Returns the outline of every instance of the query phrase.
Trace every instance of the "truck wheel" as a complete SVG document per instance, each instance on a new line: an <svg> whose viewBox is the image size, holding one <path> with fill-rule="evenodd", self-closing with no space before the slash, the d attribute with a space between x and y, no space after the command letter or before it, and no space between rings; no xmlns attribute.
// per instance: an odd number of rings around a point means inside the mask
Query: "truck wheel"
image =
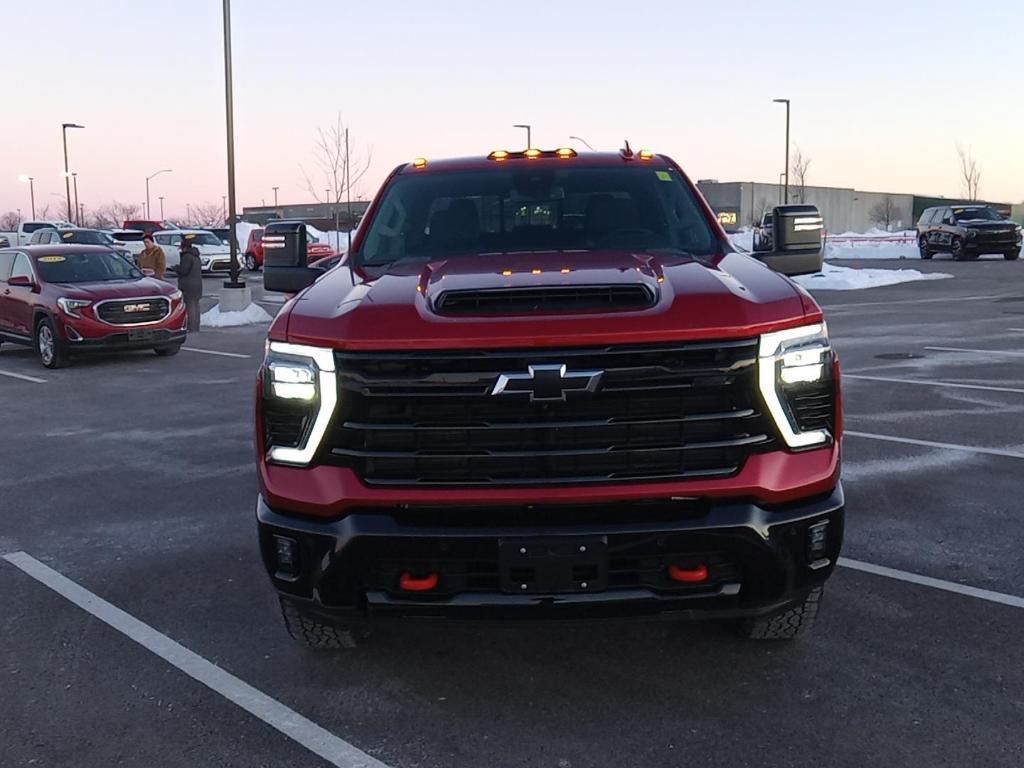
<svg viewBox="0 0 1024 768"><path fill-rule="evenodd" d="M250 253L246 253L244 257L244 261L246 269L251 272L257 271L257 267L254 255Z"/></svg>
<svg viewBox="0 0 1024 768"><path fill-rule="evenodd" d="M959 261L963 261L967 259L967 255L965 252L962 238L956 237L952 238L950 248L954 260Z"/></svg>
<svg viewBox="0 0 1024 768"><path fill-rule="evenodd" d="M312 649L323 650L353 649L358 647L360 636L356 629L323 624L315 619L304 615L291 603L283 598L279 598L284 621L287 631L292 638Z"/></svg>
<svg viewBox="0 0 1024 768"><path fill-rule="evenodd" d="M812 590L800 605L786 609L775 614L754 619L741 620L737 625L737 629L741 635L749 639L762 640L788 640L807 633L815 621L820 605L824 588L819 587Z"/></svg>
<svg viewBox="0 0 1024 768"><path fill-rule="evenodd" d="M44 316L36 325L34 345L40 360L45 367L52 369L62 368L68 364L68 356L63 344L58 336L53 321Z"/></svg>
<svg viewBox="0 0 1024 768"><path fill-rule="evenodd" d="M1010 261L1017 260L1020 256L1021 250L1016 250L1004 253L1004 259Z"/></svg>
<svg viewBox="0 0 1024 768"><path fill-rule="evenodd" d="M919 245L920 257L925 260L931 259L934 255L932 251L929 249L926 237L922 236L919 240Z"/></svg>

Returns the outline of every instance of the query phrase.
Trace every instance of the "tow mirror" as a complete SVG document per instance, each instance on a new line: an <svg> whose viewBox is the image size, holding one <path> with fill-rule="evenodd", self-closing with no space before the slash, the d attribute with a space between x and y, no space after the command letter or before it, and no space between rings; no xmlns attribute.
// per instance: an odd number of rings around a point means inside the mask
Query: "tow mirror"
<svg viewBox="0 0 1024 768"><path fill-rule="evenodd" d="M818 208L813 205L795 204L774 207L772 218L772 250L764 252L754 252L754 256L776 271L791 276L816 273L821 271L823 264L823 219Z"/></svg>
<svg viewBox="0 0 1024 768"><path fill-rule="evenodd" d="M9 287L33 287L34 285L32 278L25 275L16 275L8 278L7 283Z"/></svg>
<svg viewBox="0 0 1024 768"><path fill-rule="evenodd" d="M296 293L311 285L323 272L307 266L307 234L305 224L301 222L271 222L266 226L262 239L264 251L264 262L263 266L265 290L289 293Z"/></svg>

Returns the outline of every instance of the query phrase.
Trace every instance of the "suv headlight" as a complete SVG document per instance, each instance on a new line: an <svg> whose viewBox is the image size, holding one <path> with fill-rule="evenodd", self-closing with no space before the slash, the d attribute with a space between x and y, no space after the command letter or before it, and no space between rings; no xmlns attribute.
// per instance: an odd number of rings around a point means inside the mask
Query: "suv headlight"
<svg viewBox="0 0 1024 768"><path fill-rule="evenodd" d="M834 423L835 401L835 390L833 378L833 355L825 324L821 323L761 335L759 345L758 374L759 388L771 416L788 447L797 448L823 444L830 439Z"/></svg>
<svg viewBox="0 0 1024 768"><path fill-rule="evenodd" d="M268 341L263 366L263 432L269 459L281 463L307 465L312 461L328 428L337 403L337 391L333 350L327 348Z"/></svg>
<svg viewBox="0 0 1024 768"><path fill-rule="evenodd" d="M63 297L59 297L57 301L58 306L64 313L72 317L80 318L79 309L89 306L92 302L88 300L74 299Z"/></svg>

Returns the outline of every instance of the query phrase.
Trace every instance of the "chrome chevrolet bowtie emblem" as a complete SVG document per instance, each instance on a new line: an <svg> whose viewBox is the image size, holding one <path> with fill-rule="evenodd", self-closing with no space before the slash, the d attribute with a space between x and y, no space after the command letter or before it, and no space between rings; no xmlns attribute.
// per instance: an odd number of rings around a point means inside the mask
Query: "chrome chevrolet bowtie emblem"
<svg viewBox="0 0 1024 768"><path fill-rule="evenodd" d="M529 365L527 373L515 373L501 374L490 394L495 395L528 393L531 401L564 401L567 392L595 392L604 371L596 370L568 371L565 364L544 364L542 365Z"/></svg>

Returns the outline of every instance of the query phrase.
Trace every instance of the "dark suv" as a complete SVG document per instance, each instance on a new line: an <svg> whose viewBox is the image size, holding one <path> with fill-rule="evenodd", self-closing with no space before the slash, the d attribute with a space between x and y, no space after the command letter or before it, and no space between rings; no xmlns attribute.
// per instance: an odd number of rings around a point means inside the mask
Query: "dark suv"
<svg viewBox="0 0 1024 768"><path fill-rule="evenodd" d="M922 259L930 259L937 252L950 252L955 260L974 259L984 253L1002 253L1007 260L1015 260L1019 258L1022 240L1021 227L1013 222L1006 219L990 206L979 204L961 204L928 208L922 213L917 225L919 246Z"/></svg>

